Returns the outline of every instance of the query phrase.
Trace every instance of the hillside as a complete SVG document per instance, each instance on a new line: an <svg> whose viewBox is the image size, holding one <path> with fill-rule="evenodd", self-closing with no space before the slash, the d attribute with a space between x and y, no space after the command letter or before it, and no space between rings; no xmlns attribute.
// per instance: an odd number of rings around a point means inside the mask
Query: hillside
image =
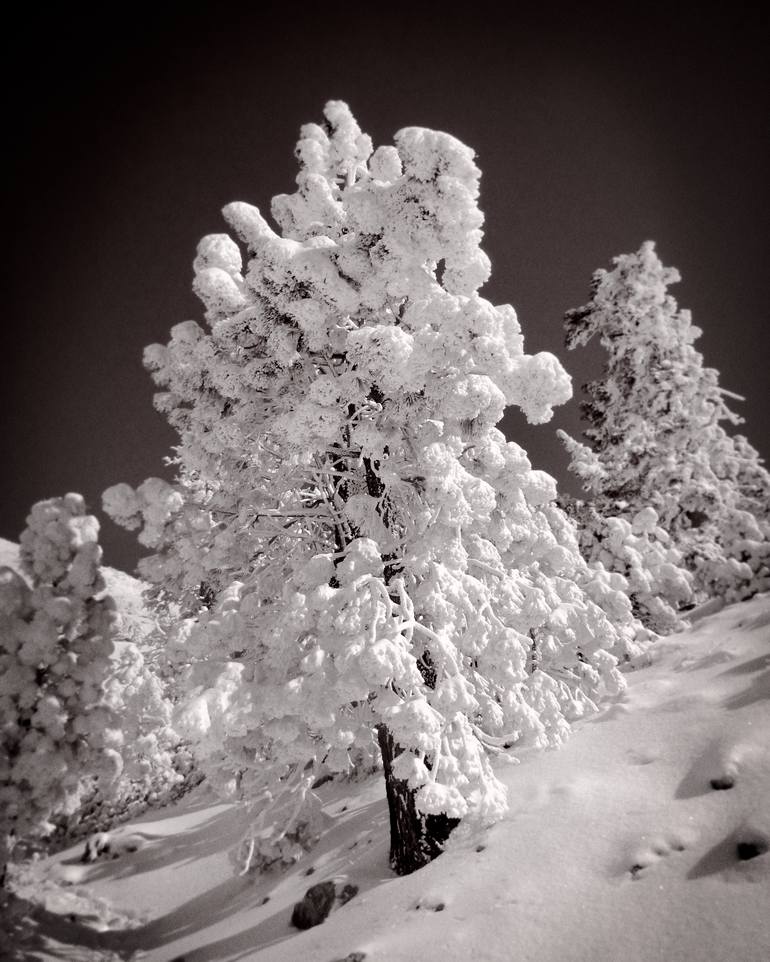
<svg viewBox="0 0 770 962"><path fill-rule="evenodd" d="M21 958L271 962L466 962L585 962L622 959L626 962L761 962L770 953L770 738L770 597L766 595L701 618L690 630L657 643L649 666L628 674L628 691L596 715L577 724L572 739L560 751L521 753L520 764L502 769L512 798L510 815L491 829L455 841L441 858L411 877L394 878L387 865L388 821L381 780L322 787L329 826L319 846L287 873L243 878L236 876L227 853L238 840L242 813L212 798L204 787L160 813L147 813L115 833L139 850L86 866L81 863L82 844L26 870L27 893L43 903L31 913L37 921ZM359 893L322 925L300 933L289 925L292 906L312 883L337 878L359 886Z"/></svg>

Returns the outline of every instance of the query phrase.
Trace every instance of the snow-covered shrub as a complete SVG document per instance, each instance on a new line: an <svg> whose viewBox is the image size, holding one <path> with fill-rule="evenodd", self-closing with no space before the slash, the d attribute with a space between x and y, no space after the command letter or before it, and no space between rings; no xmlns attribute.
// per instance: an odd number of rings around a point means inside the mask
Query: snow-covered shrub
<svg viewBox="0 0 770 962"><path fill-rule="evenodd" d="M604 517L597 512L592 502L583 502L562 497L561 501L577 524L579 544L582 552L593 568L621 574L625 582L622 588L630 597L635 615L656 634L667 635L684 627L678 611L691 603L693 596L692 575L683 567L681 554L672 544L669 535L659 526L656 512L650 507L643 509L628 519L621 517Z"/></svg>
<svg viewBox="0 0 770 962"><path fill-rule="evenodd" d="M4 862L14 842L27 836L46 835L52 830L51 817L58 813L71 814L80 806L88 777L97 778L103 788L115 784L123 769L123 743L118 716L104 698L116 633L115 605L105 588L100 568L101 550L98 544L98 521L86 511L81 495L71 494L36 503L32 508L21 536L20 563L29 583L10 567L0 570L0 831L5 845Z"/></svg>
<svg viewBox="0 0 770 962"><path fill-rule="evenodd" d="M202 776L195 774L192 754L172 726L173 703L157 668L150 663L138 644L123 639L123 631L119 631L115 641L109 673L103 684L102 704L119 720L122 748L123 768L119 776L106 792L98 779L85 777L81 802L76 812L53 819L57 830L55 840L62 843L92 832L106 830L116 823L136 816L150 806L162 804L182 793L187 785L196 783Z"/></svg>
<svg viewBox="0 0 770 962"><path fill-rule="evenodd" d="M398 871L410 871L435 855L457 819L494 820L507 810L506 790L493 771L489 756L517 744L559 745L572 720L623 685L616 661L649 636L634 619L621 584L590 570L580 555L572 525L557 505L554 479L532 467L524 451L495 428L507 405L518 405L532 423L543 423L572 394L569 378L552 354L527 355L514 308L494 305L477 294L491 267L480 247L479 174L472 151L449 134L407 127L376 151L343 102L327 103L324 124L302 127L296 192L272 200L277 233L255 207L232 203L223 212L235 235L211 234L199 242L194 287L206 307L206 328L190 321L173 327L169 344L149 346L144 359L161 389L155 403L179 433L174 484L151 479L135 490L123 484L104 492L105 509L155 550L140 572L187 615L170 644L189 691L174 724L196 743L212 784L254 806L257 821L244 849L263 864L289 840L289 857L312 839L316 807L311 787L320 773L349 771L352 759L381 751L394 823L391 858Z"/></svg>
<svg viewBox="0 0 770 962"><path fill-rule="evenodd" d="M719 387L717 370L703 366L703 356L692 346L701 333L666 289L680 278L677 270L663 267L651 242L645 242L637 253L615 257L613 270L595 272L590 302L566 315L567 346L572 349L597 336L607 355L604 377L586 386L590 400L582 406L589 426L584 433L587 446L559 432L571 456L571 468L592 496L592 506L606 525L614 517L632 528L643 510L655 511L656 527L663 530L693 576L697 599L719 594L733 601L770 587L770 477L757 452L742 435L731 436L724 427L742 422L725 402L730 393ZM675 610L684 600L681 583L657 565L657 548L648 562L643 560L642 573L657 596ZM616 522L610 552L618 558L619 571L628 565L628 551L639 547L629 541L618 555L620 532ZM592 559L606 550L589 544L588 555Z"/></svg>

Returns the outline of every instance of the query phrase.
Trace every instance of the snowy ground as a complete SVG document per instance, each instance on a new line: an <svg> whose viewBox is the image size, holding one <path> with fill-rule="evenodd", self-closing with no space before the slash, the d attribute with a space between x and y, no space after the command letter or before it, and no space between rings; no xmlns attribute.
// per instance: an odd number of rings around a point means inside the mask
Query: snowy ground
<svg viewBox="0 0 770 962"><path fill-rule="evenodd" d="M388 820L381 781L322 787L329 827L318 847L285 874L239 878L227 855L239 836L242 815L208 795L205 786L162 812L149 812L116 832L140 848L113 860L81 865L82 844L27 869L27 888L39 902L23 958L87 960L106 959L266 962L535 962L691 962L766 962L770 951L770 595L703 617L687 632L659 642L651 666L629 674L627 693L578 726L571 740L559 751L521 753L521 765L502 768L512 802L510 816L489 830L461 840L427 868L407 878L394 878L387 865ZM345 875L360 893L319 926L300 933L289 925L292 906L311 884Z"/></svg>

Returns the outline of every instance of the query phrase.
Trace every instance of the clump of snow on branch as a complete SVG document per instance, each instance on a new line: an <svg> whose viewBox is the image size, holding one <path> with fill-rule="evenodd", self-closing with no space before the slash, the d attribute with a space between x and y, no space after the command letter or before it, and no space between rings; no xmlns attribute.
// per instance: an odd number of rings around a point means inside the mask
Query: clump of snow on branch
<svg viewBox="0 0 770 962"><path fill-rule="evenodd" d="M491 755L515 744L558 745L569 732L569 722L624 685L616 664L650 637L635 620L621 583L589 569L578 550L574 528L555 503L555 483L495 427L507 405L518 405L533 424L545 421L571 394L570 379L551 354L526 355L517 315L510 305L495 306L477 293L491 271L482 240L478 171L472 150L448 134L414 127L399 130L392 145L375 149L344 103L331 102L322 125L308 124L300 132L297 190L272 200L275 229L258 209L244 202L229 204L223 213L234 235L208 235L197 247L194 288L205 307L206 327L191 321L173 327L169 344L148 347L144 359L160 389L155 402L178 433L176 482L114 487L105 493L105 509L156 551L142 563L142 574L181 605L184 618L171 642L190 693L175 724L198 743L203 762L223 791L254 805L258 820L246 845L246 859L269 860L272 843L310 844L315 809L311 785L321 771L349 772L353 759L377 754L377 730L387 730L399 748L393 772L414 790L418 811L457 818L496 819L507 810L506 791L491 767Z"/></svg>
<svg viewBox="0 0 770 962"><path fill-rule="evenodd" d="M667 549L677 551L693 577L696 599L717 594L733 601L770 587L770 478L757 452L743 436L729 434L726 428L742 421L726 404L730 393L720 388L718 371L704 366L702 356L693 345L702 332L692 324L689 311L680 310L667 288L680 279L677 270L662 266L652 242L645 242L637 253L616 257L612 271L596 271L589 303L566 314L567 345L571 348L586 344L596 335L607 354L604 377L587 386L589 400L584 406L587 446L559 432L571 456L571 468L592 496L592 507L603 520L604 531L586 553L622 571L640 544L628 541L621 551L620 521L632 528L641 511L655 511L657 528L671 536ZM661 551L647 547L644 576L653 591L674 610L686 600L681 580L672 577L668 563L679 563L673 554L661 569ZM660 547L668 540L656 535ZM608 550L618 561L609 563Z"/></svg>

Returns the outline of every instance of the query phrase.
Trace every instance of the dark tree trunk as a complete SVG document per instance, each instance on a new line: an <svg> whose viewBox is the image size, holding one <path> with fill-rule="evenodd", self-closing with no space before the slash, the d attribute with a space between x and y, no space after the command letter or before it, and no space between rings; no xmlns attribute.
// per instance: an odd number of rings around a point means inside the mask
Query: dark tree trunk
<svg viewBox="0 0 770 962"><path fill-rule="evenodd" d="M400 750L386 726L382 724L378 726L378 739L383 762L390 819L390 865L398 875L406 875L426 865L440 854L447 839L460 820L444 815L424 815L416 810L415 793L404 780L395 778L392 771L392 765Z"/></svg>
<svg viewBox="0 0 770 962"><path fill-rule="evenodd" d="M460 820L442 815L424 815L417 810L415 803L415 791L403 780L394 777L392 767L394 760L402 751L385 725L380 723L377 727L379 745L382 757L390 819L390 865L398 875L406 875L426 865L440 854L447 839ZM377 470L379 463L365 456L363 460L364 476L368 494L375 498L381 498L385 489ZM426 651L417 663L428 688L435 687L436 675L429 655ZM386 556L384 560L384 581L388 587L400 568L393 558ZM335 470L342 472L347 468L344 454L331 461ZM337 552L342 553L345 546L343 534L337 529L335 536ZM391 521L387 508L377 508L383 523L389 529ZM347 482L339 485L338 495L345 502L348 496ZM375 386L369 395L372 400L382 402L382 396ZM355 413L355 406L351 405L347 412L352 417ZM347 435L344 442L349 446L350 439Z"/></svg>

